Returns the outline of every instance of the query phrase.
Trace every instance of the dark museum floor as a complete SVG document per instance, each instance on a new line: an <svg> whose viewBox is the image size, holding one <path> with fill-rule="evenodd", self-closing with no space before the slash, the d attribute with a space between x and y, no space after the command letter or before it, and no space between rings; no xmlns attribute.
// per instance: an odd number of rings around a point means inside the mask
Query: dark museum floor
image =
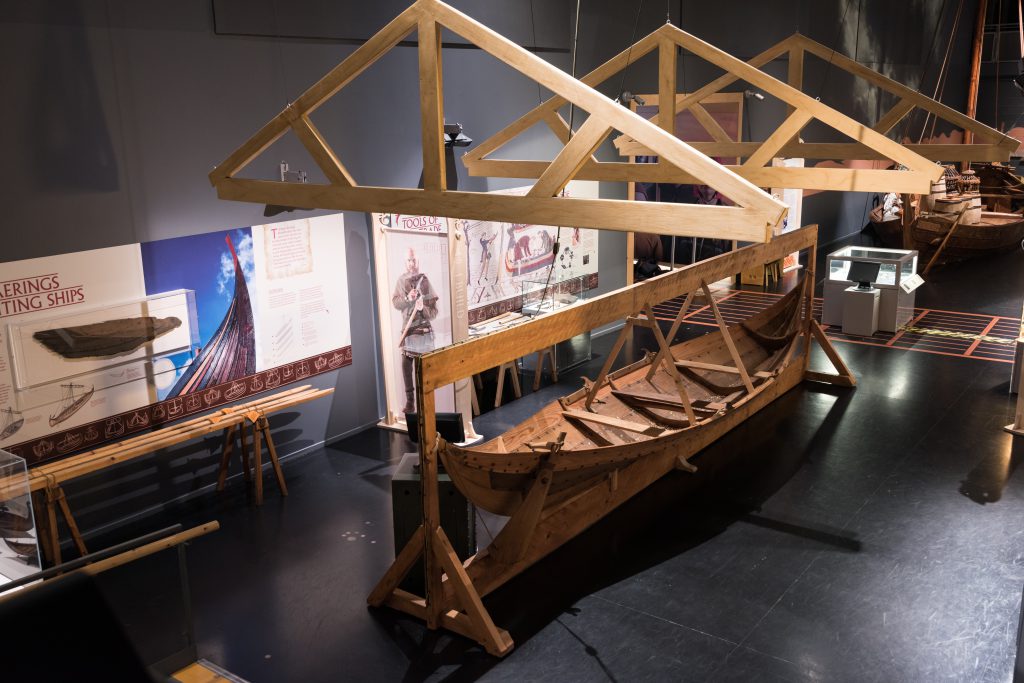
<svg viewBox="0 0 1024 683"><path fill-rule="evenodd" d="M200 655L251 681L414 681L419 680L610 681L1009 681L1014 676L1024 565L1024 483L1017 473L1024 447L1001 429L1013 417L1009 364L841 343L837 346L860 382L854 391L804 383L696 457L698 474L672 473L484 601L497 623L511 632L517 647L500 661L459 636L427 632L421 623L388 610L368 610L364 600L393 558L390 476L409 445L405 436L373 429L285 463L290 496L283 500L271 482L263 507L248 505L244 483L233 478L227 492L169 506L165 520L145 520L148 531L167 521L191 525L217 518L222 529L191 544L188 557ZM1024 273L1020 253L938 270L919 293L918 306L1019 316ZM487 437L499 433L545 402L579 385L579 374L594 376L615 335L594 340L594 360L562 381L482 416L474 423Z"/></svg>

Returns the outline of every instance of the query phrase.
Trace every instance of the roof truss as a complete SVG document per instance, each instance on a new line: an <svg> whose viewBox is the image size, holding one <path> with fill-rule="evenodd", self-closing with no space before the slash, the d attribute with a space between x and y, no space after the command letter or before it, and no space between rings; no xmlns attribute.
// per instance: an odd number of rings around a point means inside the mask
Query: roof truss
<svg viewBox="0 0 1024 683"><path fill-rule="evenodd" d="M661 129L439 0L418 0L264 126L211 172L210 179L221 198L279 205L443 216L489 220L630 230L640 223L663 234L706 236L764 242L785 214L785 205ZM532 191L526 197L446 190L444 154L440 32L443 26L557 94L562 103L571 102L590 115L573 136L556 113L548 118L560 131L566 146L551 163L541 162ZM424 189L360 187L310 119L310 114L414 30L418 37ZM639 205L625 200L579 199L557 196L613 128L657 152L667 168L698 179L733 200L733 207L668 204ZM239 178L235 175L288 131L294 132L328 179L328 184L304 184Z"/></svg>
<svg viewBox="0 0 1024 683"><path fill-rule="evenodd" d="M677 112L690 110L716 141L690 144L694 149L713 156L746 158L744 164L727 167L758 186L869 191L927 192L942 170L923 155L884 136L913 106L927 106L963 124L968 121L979 136L990 140L997 136L1001 145L1005 136L846 58L833 60L833 64L862 76L867 71L886 89L896 89L902 100L875 128L859 123L800 91L804 51L831 53L823 46L797 35L780 42L746 63L671 25L664 25L580 80L594 87L654 50L658 50L660 110L656 118L659 126L670 133ZM701 105L702 101L740 79L789 104L789 118L764 142L731 142ZM556 95L462 157L471 174L537 178L542 162L489 159L490 155L532 125L544 120L562 140L567 135L557 110L567 102ZM696 182L694 178L666 164L638 164L630 162L598 162L593 156L585 161L576 177L582 179L658 182ZM728 72L690 95L675 93L677 48L683 48ZM820 168L774 168L769 165L773 156L802 156L806 158L886 159L902 165L910 171ZM816 145L799 142L799 132L814 118L858 142ZM786 53L790 53L790 85L760 71L760 67ZM623 156L657 155L654 151L628 133L615 141ZM986 154L992 154L992 145L987 145Z"/></svg>
<svg viewBox="0 0 1024 683"><path fill-rule="evenodd" d="M794 34L751 60L747 64L759 68L785 53L789 55L789 85L799 90L803 84L803 67L806 54L811 54L900 98L871 128L878 133L886 136L917 109L963 129L984 142L968 144L906 144L906 148L932 161L1007 161L1020 144L1018 140L951 108L801 34ZM784 146L779 155L787 157L872 160L888 158L863 143L804 143L792 140ZM694 148L713 156L738 155L744 158L755 153L761 143L749 142L723 144L717 136L714 143L690 143ZM727 74L691 94L678 96L677 110L688 108L694 111L707 97L738 80L738 76ZM615 141L621 153L629 156L650 153L635 141L622 137Z"/></svg>

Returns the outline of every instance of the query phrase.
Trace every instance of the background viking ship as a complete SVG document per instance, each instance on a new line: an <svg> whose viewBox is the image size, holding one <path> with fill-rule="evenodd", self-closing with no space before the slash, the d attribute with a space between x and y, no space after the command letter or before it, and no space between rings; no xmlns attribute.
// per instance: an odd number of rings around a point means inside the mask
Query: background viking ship
<svg viewBox="0 0 1024 683"><path fill-rule="evenodd" d="M168 398L198 391L253 374L255 370L255 340L253 316L249 294L243 271L230 237L224 237L233 259L235 275L234 294L229 308L217 330L169 393Z"/></svg>

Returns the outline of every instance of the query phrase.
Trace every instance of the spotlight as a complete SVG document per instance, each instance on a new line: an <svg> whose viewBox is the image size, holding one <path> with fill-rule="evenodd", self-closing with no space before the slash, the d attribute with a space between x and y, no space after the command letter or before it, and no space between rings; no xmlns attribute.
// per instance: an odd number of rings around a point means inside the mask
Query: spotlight
<svg viewBox="0 0 1024 683"><path fill-rule="evenodd" d="M750 89L744 90L744 96L749 99L749 98L753 98L759 101L763 101L765 98L763 94L759 92Z"/></svg>
<svg viewBox="0 0 1024 683"><path fill-rule="evenodd" d="M628 90L624 90L619 94L618 101L624 106L629 106L629 102L634 102L639 106L644 106L646 103L644 99Z"/></svg>
<svg viewBox="0 0 1024 683"><path fill-rule="evenodd" d="M460 123L454 123L452 124L444 123L443 128L445 139L445 146L449 148L454 147L466 147L472 144L473 140L462 134L463 129Z"/></svg>
<svg viewBox="0 0 1024 683"><path fill-rule="evenodd" d="M308 179L307 172L300 170L293 171L289 169L289 165L285 160L279 163L279 173L281 182L288 182L307 183ZM289 212L297 210L313 210L306 208L267 204L264 211L264 217L272 217L284 212Z"/></svg>

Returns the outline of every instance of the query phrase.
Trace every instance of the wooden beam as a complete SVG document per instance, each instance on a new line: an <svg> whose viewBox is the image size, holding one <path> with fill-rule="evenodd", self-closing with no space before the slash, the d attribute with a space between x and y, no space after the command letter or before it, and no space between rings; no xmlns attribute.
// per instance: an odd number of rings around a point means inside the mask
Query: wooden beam
<svg viewBox="0 0 1024 683"><path fill-rule="evenodd" d="M597 117L606 124L629 135L650 147L669 163L698 177L740 206L758 208L766 212L777 210L780 222L785 211L785 205L769 196L754 185L725 170L715 162L691 149L672 135L640 117L633 112L568 75L555 67L451 7L436 0L419 0L423 7L431 12L437 21L498 59L513 66L520 72Z"/></svg>
<svg viewBox="0 0 1024 683"><path fill-rule="evenodd" d="M636 284L625 290L609 293L503 331L500 337L495 333L487 334L426 354L422 358L425 382L431 390L496 366L505 361L512 351L519 357L563 340L568 337L610 322L623 319L641 309L646 301L659 302L698 288L702 280L715 281L806 248L816 242L817 226L809 226L776 237L771 243L747 246Z"/></svg>
<svg viewBox="0 0 1024 683"><path fill-rule="evenodd" d="M728 134L701 104L695 103L688 108L690 112L698 122L712 137L716 142L723 143L735 143Z"/></svg>
<svg viewBox="0 0 1024 683"><path fill-rule="evenodd" d="M486 193L365 187L349 188L308 183L304 184L231 178L219 182L217 188L219 198L261 203L371 212L376 211L537 224L555 224L629 231L640 225L660 234L705 236L713 234L720 238L762 242L769 239L770 227L778 223L774 212L748 208L554 197L522 197Z"/></svg>
<svg viewBox="0 0 1024 683"><path fill-rule="evenodd" d="M660 38L658 42L659 60L658 74L659 92L659 100L658 125L669 134L675 136L675 124L676 112L675 101L677 74L677 46L670 41Z"/></svg>
<svg viewBox="0 0 1024 683"><path fill-rule="evenodd" d="M437 191L446 189L446 170L443 125L444 125L441 53L441 27L432 19L421 17L418 27L418 41L421 129L423 156L423 189Z"/></svg>
<svg viewBox="0 0 1024 683"><path fill-rule="evenodd" d="M932 172L936 181L942 175L943 169L893 141L797 90L783 83L754 67L675 27L666 25L657 30L670 37L678 44L698 56L742 78L752 85L767 92L855 140L865 143L912 170Z"/></svg>
<svg viewBox="0 0 1024 683"><path fill-rule="evenodd" d="M578 420L592 422L631 432L637 433L649 436L657 436L663 433L665 429L656 425L650 424L642 424L597 413L594 413L582 410L565 410L561 414L568 418Z"/></svg>
<svg viewBox="0 0 1024 683"><path fill-rule="evenodd" d="M528 197L551 197L558 194L569 182L610 132L611 128L592 115L582 125L566 146L558 154L527 194Z"/></svg>
<svg viewBox="0 0 1024 683"><path fill-rule="evenodd" d="M764 187L784 187L798 189L826 189L842 191L860 191L917 193L924 184L929 184L933 176L931 172L898 171L874 169L854 169L839 167L818 167L796 168L764 166L755 168L744 166L725 165L724 168L734 172L751 182ZM660 165L624 162L602 162L597 164L587 163L574 176L578 180L621 181L628 177L637 182L666 182L688 184L701 184L699 178L675 168ZM528 178L537 178L547 167L549 162L520 160L494 160L486 159L477 163L474 175ZM643 224L648 231L664 234L671 233L639 220L634 220L634 228ZM614 225L595 223L595 227L617 229ZM570 220L558 221L565 225L572 224ZM677 225L669 228L676 231L682 227ZM514 218L502 219L517 222ZM455 217L471 217L459 214Z"/></svg>
<svg viewBox="0 0 1024 683"><path fill-rule="evenodd" d="M692 104L703 101L707 96L717 93L724 88L740 79L738 75L728 70L729 72L688 95L677 103L678 112L688 109ZM792 42L792 36L763 51L747 62L751 67L760 68L789 50Z"/></svg>
<svg viewBox="0 0 1024 683"><path fill-rule="evenodd" d="M800 47L796 45L792 45L789 50L789 59L787 69L787 82L790 87L802 92L803 87L804 50ZM788 114L792 114L796 109L790 105L787 109Z"/></svg>
<svg viewBox="0 0 1024 683"><path fill-rule="evenodd" d="M885 155L861 143L830 142L826 143L792 142L783 147L779 156L812 159L859 160L889 160ZM957 144L907 144L906 148L932 161L948 161L966 154L971 161L993 161L992 145L984 144L961 145ZM750 156L762 142L687 142L693 149L710 156ZM625 136L618 136L614 143L621 156L636 156L653 154L649 149ZM470 175L480 175L479 169L474 168Z"/></svg>
<svg viewBox="0 0 1024 683"><path fill-rule="evenodd" d="M564 97L556 94L488 139L478 144L466 155L467 167L474 161L494 152L506 143L541 120L549 120L550 112L555 112L569 102ZM658 37L653 32L580 79L580 82L592 87L600 84L632 63L645 56L658 47ZM567 134L563 144L569 140Z"/></svg>
<svg viewBox="0 0 1024 683"><path fill-rule="evenodd" d="M753 392L754 388L747 370L743 362L742 357L737 348L726 323L711 293L706 281L702 281L701 286L714 315L724 342L728 350L743 383L748 392Z"/></svg>
<svg viewBox="0 0 1024 683"><path fill-rule="evenodd" d="M770 162L787 143L795 137L812 118L809 113L801 110L796 110L786 119L744 163L744 167L756 168L763 167Z"/></svg>
<svg viewBox="0 0 1024 683"><path fill-rule="evenodd" d="M803 35L797 35L793 38L806 50L828 62L833 67L837 67L862 78L883 89L910 101L916 106L920 107L946 121L957 125L1002 147L1009 137L925 95L860 64L854 60ZM1018 141L1014 140L1013 145L1019 145Z"/></svg>
<svg viewBox="0 0 1024 683"><path fill-rule="evenodd" d="M880 118L873 128L877 132L884 135L888 134L908 113L914 109L916 105L910 100L904 97L899 100L890 110ZM907 146L913 149L915 146ZM929 156L926 158L934 158Z"/></svg>
<svg viewBox="0 0 1024 683"><path fill-rule="evenodd" d="M416 27L421 11L418 4L414 4L399 15L309 89L294 102L295 111L305 114L309 114L335 93L360 74L396 45ZM213 185L217 180L233 176L278 139L288 128L288 120L283 111L265 125L243 145L233 152L208 175Z"/></svg>
<svg viewBox="0 0 1024 683"><path fill-rule="evenodd" d="M291 124L301 142L331 184L351 187L356 185L355 181L337 157L326 141L307 116L303 114L296 117Z"/></svg>

